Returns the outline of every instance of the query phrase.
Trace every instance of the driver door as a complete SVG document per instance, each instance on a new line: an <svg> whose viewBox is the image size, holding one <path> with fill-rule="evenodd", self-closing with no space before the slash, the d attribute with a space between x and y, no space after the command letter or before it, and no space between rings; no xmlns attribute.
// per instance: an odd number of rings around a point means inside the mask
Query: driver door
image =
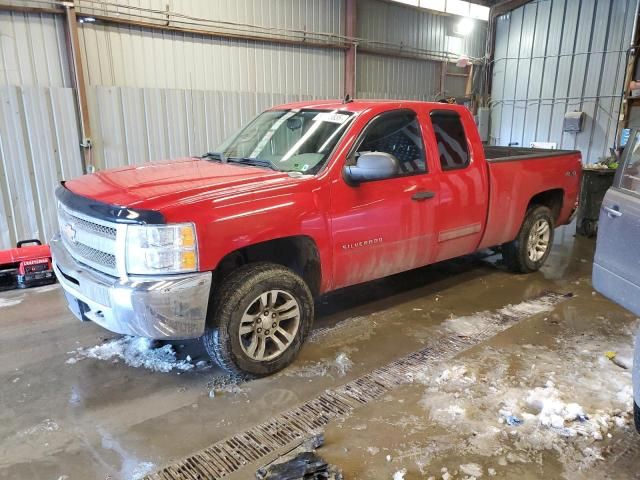
<svg viewBox="0 0 640 480"><path fill-rule="evenodd" d="M386 152L399 160L399 170L395 176L380 180L362 182L357 185L349 185L343 177L334 182L331 193L331 225L333 238L334 288L339 288L364 282L421 266L430 263L434 252L435 211L437 191L433 176L428 170L422 128L418 113L408 109L398 109L385 112L373 118L363 130L346 164L355 164L358 154L365 152Z"/></svg>

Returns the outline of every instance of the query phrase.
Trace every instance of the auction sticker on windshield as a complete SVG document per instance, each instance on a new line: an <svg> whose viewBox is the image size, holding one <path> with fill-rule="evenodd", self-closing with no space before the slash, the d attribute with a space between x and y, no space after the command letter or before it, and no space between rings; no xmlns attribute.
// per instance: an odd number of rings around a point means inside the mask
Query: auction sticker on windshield
<svg viewBox="0 0 640 480"><path fill-rule="evenodd" d="M315 116L313 120L316 121L322 121L341 124L345 122L349 117L349 115L332 112L322 112Z"/></svg>

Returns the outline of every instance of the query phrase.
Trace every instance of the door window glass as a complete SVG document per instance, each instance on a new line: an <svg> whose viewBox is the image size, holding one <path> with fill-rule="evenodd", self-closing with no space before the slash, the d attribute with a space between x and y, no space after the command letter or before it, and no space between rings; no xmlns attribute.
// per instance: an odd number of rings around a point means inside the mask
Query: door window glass
<svg viewBox="0 0 640 480"><path fill-rule="evenodd" d="M468 166L470 161L466 136L460 117L456 112L445 110L432 111L430 115L439 152L441 167L443 171L464 168Z"/></svg>
<svg viewBox="0 0 640 480"><path fill-rule="evenodd" d="M369 152L384 152L394 156L398 161L400 168L400 176L427 172L426 166L424 148L420 126L416 113L410 110L396 110L379 115L367 126L361 143L357 150L358 154Z"/></svg>
<svg viewBox="0 0 640 480"><path fill-rule="evenodd" d="M637 132L635 141L628 144L632 147L632 151L628 153L628 157L622 173L621 182L621 188L638 193L640 193L640 132Z"/></svg>

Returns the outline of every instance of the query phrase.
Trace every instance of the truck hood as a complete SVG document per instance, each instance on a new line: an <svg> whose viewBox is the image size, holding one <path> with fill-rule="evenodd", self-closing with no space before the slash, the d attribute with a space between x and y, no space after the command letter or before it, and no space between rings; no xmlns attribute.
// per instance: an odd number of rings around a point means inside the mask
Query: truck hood
<svg viewBox="0 0 640 480"><path fill-rule="evenodd" d="M83 176L65 183L65 187L74 193L108 204L134 208L140 208L160 211L169 206L173 206L196 199L203 200L218 198L229 195L249 192L262 188L296 182L296 179L284 173L246 165L228 164L194 158L186 158L177 160L152 163L103 171Z"/></svg>

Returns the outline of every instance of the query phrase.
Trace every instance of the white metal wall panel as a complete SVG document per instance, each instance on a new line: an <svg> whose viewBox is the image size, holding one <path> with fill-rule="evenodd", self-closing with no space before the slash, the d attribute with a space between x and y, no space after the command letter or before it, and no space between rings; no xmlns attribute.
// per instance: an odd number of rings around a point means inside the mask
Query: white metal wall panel
<svg viewBox="0 0 640 480"><path fill-rule="evenodd" d="M41 86L52 86L61 87L70 85L65 46L65 38L62 17L49 14L28 14L22 13L0 12L0 85Z"/></svg>
<svg viewBox="0 0 640 480"><path fill-rule="evenodd" d="M71 89L60 88L4 86L0 90L0 248L9 248L21 239L38 238L47 241L56 230L54 191L60 180L72 178L81 172L81 164L77 123Z"/></svg>
<svg viewBox="0 0 640 480"><path fill-rule="evenodd" d="M310 95L316 98L338 98L342 91L344 71L344 54L341 50L280 45L241 40L206 38L196 35L171 32L152 32L136 28L84 24L79 29L83 60L87 73L89 86L125 86L142 88L185 89L212 91L274 92L301 95Z"/></svg>
<svg viewBox="0 0 640 480"><path fill-rule="evenodd" d="M281 36L283 31L318 32L327 34L340 35L344 33L344 0L190 0L118 0L119 7L114 6L115 2L105 2L94 0L77 0L78 10L83 13L106 14L117 13L120 17L146 21L166 23L166 10L178 15L172 16L174 25L184 21L184 26L194 22L193 18L214 20L210 23L219 30L223 27L234 32L249 31L242 25L253 26L256 33ZM199 22L197 28L207 29ZM183 19L180 15L191 17Z"/></svg>
<svg viewBox="0 0 640 480"><path fill-rule="evenodd" d="M582 151L585 163L594 163L608 156L609 147L613 146L625 69L625 53L630 44L636 0L551 0L543 2L531 2L497 19L495 56L493 73L491 129L492 143L500 145L515 144L527 146L533 141L556 142L559 148L578 149ZM584 111L587 115L583 133L564 133L562 129L564 116L567 111Z"/></svg>
<svg viewBox="0 0 640 480"><path fill-rule="evenodd" d="M362 39L362 46L375 46L375 42L389 43L424 50L444 53L448 51L457 55L461 54L476 58L484 56L487 30L487 22L481 21L474 21L474 29L468 37L450 37L453 26L459 21L461 17L444 15L395 3L376 0L359 0L357 7L358 37Z"/></svg>
<svg viewBox="0 0 640 480"><path fill-rule="evenodd" d="M110 87L98 86L89 89L89 101L95 133L92 152L95 168L102 169L138 164L150 161L203 154L214 149L226 138L242 126L248 123L259 112L275 104L311 99L310 97L291 94L283 94L165 89L144 89L129 87Z"/></svg>
<svg viewBox="0 0 640 480"><path fill-rule="evenodd" d="M438 93L442 65L438 62L389 57L376 55L360 54L357 58L357 94L359 98L408 99L433 101ZM461 92L451 92L451 94L464 94L464 85Z"/></svg>

